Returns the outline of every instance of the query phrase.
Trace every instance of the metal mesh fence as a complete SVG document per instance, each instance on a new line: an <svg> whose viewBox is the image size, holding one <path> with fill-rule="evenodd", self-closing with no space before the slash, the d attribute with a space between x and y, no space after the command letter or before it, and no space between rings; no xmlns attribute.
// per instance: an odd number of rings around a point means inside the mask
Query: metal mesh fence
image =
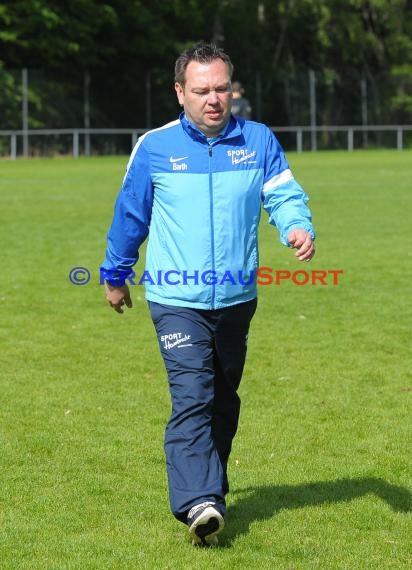
<svg viewBox="0 0 412 570"><path fill-rule="evenodd" d="M142 130L156 127L176 118L180 110L174 92L171 74L161 69L154 69L144 74L137 65L123 85L115 84L102 72L71 72L66 76L57 77L47 70L27 69L27 87L25 91L22 70L0 70L0 131L16 131L30 129L127 129ZM301 132L300 150L329 149L348 148L348 132L336 130L314 133L315 128L326 126L360 125L364 127L374 125L406 125L412 123L412 110L402 103L402 95L405 91L404 79L385 75L367 77L354 71L345 75L344 81L330 70L313 72L306 68L287 74L282 72L272 77L264 77L258 72L243 82L252 107L252 117L273 127L292 126L311 126L312 132ZM122 133L106 135L96 133L90 137L79 137L79 154L126 154L130 152L130 134ZM73 133L30 136L29 155L36 156L73 154ZM353 148L399 146L396 132L355 132L353 136ZM296 132L279 132L279 137L285 148L296 148ZM0 155L10 155L11 141L7 136L0 136ZM18 136L15 142L17 154L25 154L23 137ZM410 147L412 142L408 133L402 133L402 147ZM27 112L24 118L24 105L25 99Z"/></svg>

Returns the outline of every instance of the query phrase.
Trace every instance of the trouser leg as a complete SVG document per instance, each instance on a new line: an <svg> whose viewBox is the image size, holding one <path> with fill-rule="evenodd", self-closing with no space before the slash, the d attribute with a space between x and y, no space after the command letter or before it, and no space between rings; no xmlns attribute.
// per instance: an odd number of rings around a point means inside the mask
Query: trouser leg
<svg viewBox="0 0 412 570"><path fill-rule="evenodd" d="M212 415L214 396L215 367L214 359L213 326L201 312L189 308L171 307L151 302L149 306L158 337L160 349L166 366L172 403L172 413L165 432L165 448L171 510L176 518L185 523L188 510L195 504L208 500L216 502L223 514L225 513L224 472L212 435Z"/></svg>
<svg viewBox="0 0 412 570"><path fill-rule="evenodd" d="M212 417L212 436L221 461L224 472L224 479L223 488L225 495L229 490L229 486L227 474L227 465L232 446L232 442L237 430L240 411L240 398L237 391L241 380L246 357L247 341L250 323L256 309L256 299L249 302L237 305L221 311L217 320L214 336L214 355L215 368L214 399Z"/></svg>

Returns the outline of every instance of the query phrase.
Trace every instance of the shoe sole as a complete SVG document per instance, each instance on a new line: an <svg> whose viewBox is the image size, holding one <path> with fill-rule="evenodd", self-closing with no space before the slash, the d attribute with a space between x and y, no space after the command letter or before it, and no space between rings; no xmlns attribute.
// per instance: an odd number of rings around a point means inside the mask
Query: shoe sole
<svg viewBox="0 0 412 570"><path fill-rule="evenodd" d="M192 524L189 528L189 531L193 540L193 545L206 546L215 546L217 543L217 535L224 527L224 520L221 514L213 507L207 507Z"/></svg>

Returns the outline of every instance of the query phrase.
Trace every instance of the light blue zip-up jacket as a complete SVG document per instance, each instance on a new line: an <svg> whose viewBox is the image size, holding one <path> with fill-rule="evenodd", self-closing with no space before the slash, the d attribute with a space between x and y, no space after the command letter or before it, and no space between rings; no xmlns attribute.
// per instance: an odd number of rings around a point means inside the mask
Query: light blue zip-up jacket
<svg viewBox="0 0 412 570"><path fill-rule="evenodd" d="M119 283L131 272L139 257L139 248L149 234L145 269L139 281L145 283L147 300L160 303L204 309L222 308L256 298L256 271L259 265L257 236L262 202L271 223L277 227L282 244L288 245L287 236L292 229L305 229L315 238L310 211L306 205L308 198L292 174L281 147L272 131L263 124L231 117L224 134L210 141L182 114L179 119L143 135L137 143L131 155L122 187L117 199L112 224L108 234L108 247L101 271L113 283Z"/></svg>

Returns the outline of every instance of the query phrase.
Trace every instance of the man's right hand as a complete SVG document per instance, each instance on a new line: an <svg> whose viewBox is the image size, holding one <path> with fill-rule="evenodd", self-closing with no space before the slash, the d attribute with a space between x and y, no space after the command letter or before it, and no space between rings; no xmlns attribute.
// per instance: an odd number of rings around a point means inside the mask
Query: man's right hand
<svg viewBox="0 0 412 570"><path fill-rule="evenodd" d="M122 305L126 305L129 309L133 306L131 298L129 289L127 285L116 287L105 281L105 288L106 298L111 307L118 313L123 313Z"/></svg>

